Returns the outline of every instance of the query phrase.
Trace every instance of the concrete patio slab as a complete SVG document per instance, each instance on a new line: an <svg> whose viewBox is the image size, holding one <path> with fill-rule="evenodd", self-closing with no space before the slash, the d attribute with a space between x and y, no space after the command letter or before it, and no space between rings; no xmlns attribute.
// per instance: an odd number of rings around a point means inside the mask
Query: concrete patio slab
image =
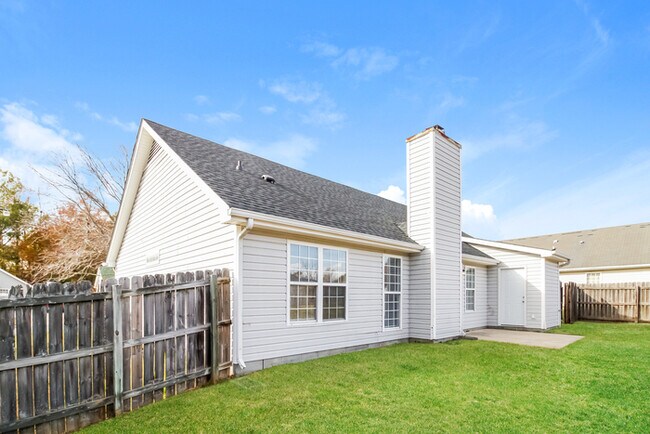
<svg viewBox="0 0 650 434"><path fill-rule="evenodd" d="M555 349L563 348L583 338L583 336L534 332L518 331L498 329L479 329L467 333L466 336L475 339L531 346Z"/></svg>

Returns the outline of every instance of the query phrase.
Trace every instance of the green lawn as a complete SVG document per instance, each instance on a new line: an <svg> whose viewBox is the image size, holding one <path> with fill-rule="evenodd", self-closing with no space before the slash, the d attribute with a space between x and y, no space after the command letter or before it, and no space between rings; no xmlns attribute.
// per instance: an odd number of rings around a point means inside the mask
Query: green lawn
<svg viewBox="0 0 650 434"><path fill-rule="evenodd" d="M404 344L330 357L298 364L280 366L178 396L88 428L88 432L188 432L362 432L498 431L518 432L581 431L638 432L650 430L650 325L597 323L575 323L555 332L585 335L584 339L561 350L542 349L506 344L464 340L440 344Z"/></svg>

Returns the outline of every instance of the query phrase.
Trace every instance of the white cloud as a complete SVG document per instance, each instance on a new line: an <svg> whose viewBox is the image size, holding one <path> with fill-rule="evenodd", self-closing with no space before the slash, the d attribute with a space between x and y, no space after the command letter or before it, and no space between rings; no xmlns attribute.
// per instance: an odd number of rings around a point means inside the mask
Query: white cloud
<svg viewBox="0 0 650 434"><path fill-rule="evenodd" d="M270 115L276 112L277 110L278 109L274 106L261 106L260 108L259 106L259 111L264 114L269 115Z"/></svg>
<svg viewBox="0 0 650 434"><path fill-rule="evenodd" d="M309 82L302 80L295 81L285 80L279 80L267 85L262 80L261 85L266 86L271 93L280 96L290 102L295 103L303 103L307 104L312 103L319 99L322 95L322 86L316 82Z"/></svg>
<svg viewBox="0 0 650 434"><path fill-rule="evenodd" d="M315 109L308 112L310 113L301 116L304 123L306 124L327 126L334 127L338 126L342 122L344 121L346 117L344 113L339 112L335 111L319 109Z"/></svg>
<svg viewBox="0 0 650 434"><path fill-rule="evenodd" d="M406 202L405 192L398 186L393 185L389 185L386 189L379 192L378 195L379 196L392 201L400 203L405 204Z"/></svg>
<svg viewBox="0 0 650 434"><path fill-rule="evenodd" d="M511 119L501 132L481 138L464 138L459 141L463 144L463 157L467 160L474 159L484 154L495 151L504 149L513 150L522 150L534 148L551 140L557 137L557 132L551 129L542 121L528 121L517 119Z"/></svg>
<svg viewBox="0 0 650 434"><path fill-rule="evenodd" d="M461 210L463 219L470 221L475 221L490 222L496 220L496 216L493 209L492 205L488 204L473 203L471 200L465 199L461 203Z"/></svg>
<svg viewBox="0 0 650 434"><path fill-rule="evenodd" d="M43 172L52 169L51 160L53 155L66 154L73 158L78 155L78 150L72 142L82 139L80 134L71 132L61 127L57 118L52 115L38 115L20 103L7 103L0 108L0 168L11 171L14 175L18 176L26 187L37 193L50 193L51 187L44 182L33 169ZM46 199L43 205L47 207L54 198Z"/></svg>
<svg viewBox="0 0 650 434"><path fill-rule="evenodd" d="M267 145L261 145L257 142L234 138L227 139L224 143L224 145L267 158L273 161L292 167L300 168L305 166L308 157L312 155L317 149L317 145L314 139L298 134L292 134L286 138L272 142Z"/></svg>
<svg viewBox="0 0 650 434"><path fill-rule="evenodd" d="M336 46L332 44L321 42L312 42L314 43L305 44L301 47L301 51L308 53L312 53L320 57L332 57L337 56L341 53L341 49Z"/></svg>
<svg viewBox="0 0 650 434"><path fill-rule="evenodd" d="M209 103L210 101L209 97L204 95L196 95L193 99L196 104L199 105L205 105Z"/></svg>
<svg viewBox="0 0 650 434"><path fill-rule="evenodd" d="M389 72L396 68L399 63L399 57L386 53L383 49L374 47L372 48L352 48L347 50L339 57L332 62L333 67L353 67L355 70L354 76L359 79L366 79Z"/></svg>
<svg viewBox="0 0 650 434"><path fill-rule="evenodd" d="M458 97L448 92L444 94L442 99L438 105L437 108L439 112L446 112L451 109L461 107L465 105L465 99L462 97Z"/></svg>
<svg viewBox="0 0 650 434"><path fill-rule="evenodd" d="M110 125L115 126L126 132L133 132L137 131L138 125L136 122L130 121L126 122L121 120L115 116L106 116L99 113L91 109L88 103L80 101L75 103L75 107L80 110L86 113L93 119L97 121L103 122Z"/></svg>
<svg viewBox="0 0 650 434"><path fill-rule="evenodd" d="M343 49L332 44L323 42L314 42L301 46L303 52L314 54L318 57L331 58L331 66L335 68L347 68L351 70L355 78L363 80L371 78L391 71L397 67L399 63L399 58L395 55L387 53L383 48L377 47L358 47Z"/></svg>

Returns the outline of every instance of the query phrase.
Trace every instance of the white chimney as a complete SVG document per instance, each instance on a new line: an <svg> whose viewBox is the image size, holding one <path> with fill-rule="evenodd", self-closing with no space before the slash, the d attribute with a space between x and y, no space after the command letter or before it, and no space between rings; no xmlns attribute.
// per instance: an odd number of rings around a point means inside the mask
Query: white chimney
<svg viewBox="0 0 650 434"><path fill-rule="evenodd" d="M407 139L407 177L408 235L426 248L411 259L410 280L411 337L428 340L442 340L462 335L462 292L461 271L461 177L460 154L461 145L446 135L443 128L437 125Z"/></svg>

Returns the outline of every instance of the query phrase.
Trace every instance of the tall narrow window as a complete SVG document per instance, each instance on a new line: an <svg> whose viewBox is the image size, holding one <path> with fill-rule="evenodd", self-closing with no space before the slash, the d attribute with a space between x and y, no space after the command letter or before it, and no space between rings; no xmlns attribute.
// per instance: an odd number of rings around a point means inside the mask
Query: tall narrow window
<svg viewBox="0 0 650 434"><path fill-rule="evenodd" d="M291 321L312 321L316 320L318 277L319 270L318 263L318 248L309 246L292 244L290 250L290 317Z"/></svg>
<svg viewBox="0 0 650 434"><path fill-rule="evenodd" d="M476 272L475 268L471 267L465 267L465 311L475 311L475 301L476 279Z"/></svg>
<svg viewBox="0 0 650 434"><path fill-rule="evenodd" d="M342 319L346 319L346 296L347 274L347 255L346 251L323 248L323 321Z"/></svg>
<svg viewBox="0 0 650 434"><path fill-rule="evenodd" d="M401 304L402 262L401 258L397 257L386 256L384 259L384 328L397 328L401 327Z"/></svg>

